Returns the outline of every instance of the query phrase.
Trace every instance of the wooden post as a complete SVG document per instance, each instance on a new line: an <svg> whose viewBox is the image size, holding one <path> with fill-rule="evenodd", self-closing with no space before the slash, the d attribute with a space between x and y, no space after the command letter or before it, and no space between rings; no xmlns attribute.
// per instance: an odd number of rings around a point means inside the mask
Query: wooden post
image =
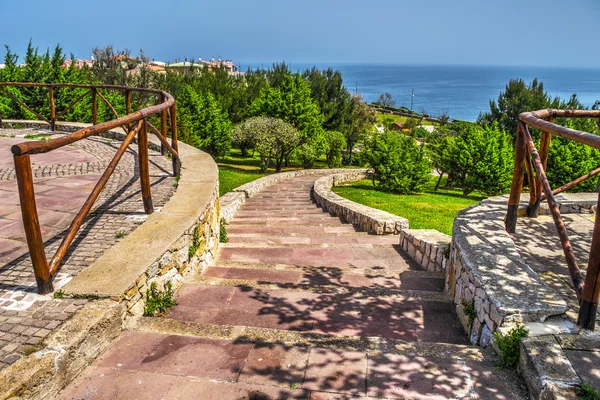
<svg viewBox="0 0 600 400"><path fill-rule="evenodd" d="M127 115L131 113L131 91L127 90L125 91L126 97L126 113Z"/></svg>
<svg viewBox="0 0 600 400"><path fill-rule="evenodd" d="M179 153L178 148L177 120L176 115L176 103L171 106L170 112L171 122L172 148ZM180 176L180 171L181 163L179 158L173 157L173 172L174 176Z"/></svg>
<svg viewBox="0 0 600 400"><path fill-rule="evenodd" d="M600 299L600 220L597 211L596 214L589 259L584 286L583 295L580 303L580 307L578 319L578 324L582 329L594 330L595 326L598 303ZM600 193L599 195L599 207L600 205Z"/></svg>
<svg viewBox="0 0 600 400"><path fill-rule="evenodd" d="M536 172L540 179L545 193L548 206L552 214L553 218L565 257L572 282L578 299L582 299L584 286L583 277L579 268L571 245L568 236L566 228L562 219L558 205L552 193L552 189L544 171L540 157L526 125L522 127L522 133L526 144L530 153Z"/></svg>
<svg viewBox="0 0 600 400"><path fill-rule="evenodd" d="M44 248L38 216L33 185L33 180L30 161L30 156L27 154L20 156L14 156L14 161L20 200L23 222L30 254L33 265L38 291L39 294L45 294L53 291L52 279L49 270Z"/></svg>
<svg viewBox="0 0 600 400"><path fill-rule="evenodd" d="M524 138L523 127L524 124L520 121L516 139L515 152L515 156L512 185L508 203L507 213L505 219L505 228L508 233L514 233L516 230L518 211L524 176L524 170L526 146Z"/></svg>
<svg viewBox="0 0 600 400"><path fill-rule="evenodd" d="M535 204L530 204L527 209L527 215L530 217L537 218L539 213L539 209L540 203L546 198L542 194L542 184L539 176L536 176L535 184L535 188L537 196L537 200ZM546 172L549 149L551 138L551 134L545 131L541 133L540 150L540 158L544 169Z"/></svg>
<svg viewBox="0 0 600 400"><path fill-rule="evenodd" d="M95 125L98 123L97 114L97 88L95 87L93 88L92 89L92 124Z"/></svg>
<svg viewBox="0 0 600 400"><path fill-rule="evenodd" d="M140 121L141 124L138 135L138 153L140 178L144 208L146 214L153 214L153 207L151 195L149 171L148 148L148 134L147 132L146 119Z"/></svg>
<svg viewBox="0 0 600 400"><path fill-rule="evenodd" d="M54 90L53 86L49 86L49 91L50 109L51 113L50 120L50 125L51 131L55 131L56 114L55 103L54 94Z"/></svg>
<svg viewBox="0 0 600 400"><path fill-rule="evenodd" d="M531 155L526 151L526 162L525 160L526 170L527 174L530 193L530 199L527 210L529 211L529 208L538 203L540 195L537 191L537 188L535 183L537 179L537 175L533 171L534 169L532 164ZM531 217L528 211L527 216Z"/></svg>
<svg viewBox="0 0 600 400"><path fill-rule="evenodd" d="M165 109L161 111L161 133L162 135L166 140L167 136L167 110ZM166 100L165 96L161 94L160 98L160 102L161 104L165 102ZM164 147L165 146L161 144L161 153L163 156L166 152Z"/></svg>

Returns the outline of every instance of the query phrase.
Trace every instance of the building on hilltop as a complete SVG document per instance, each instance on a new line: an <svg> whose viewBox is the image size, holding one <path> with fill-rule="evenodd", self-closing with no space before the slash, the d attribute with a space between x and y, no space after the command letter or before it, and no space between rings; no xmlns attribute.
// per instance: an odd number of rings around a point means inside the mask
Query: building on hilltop
<svg viewBox="0 0 600 400"><path fill-rule="evenodd" d="M93 62L92 60L80 59L70 60L72 59L66 59L62 66L66 68L70 68L71 64L75 64L75 67L80 69L84 67L85 66L91 69Z"/></svg>

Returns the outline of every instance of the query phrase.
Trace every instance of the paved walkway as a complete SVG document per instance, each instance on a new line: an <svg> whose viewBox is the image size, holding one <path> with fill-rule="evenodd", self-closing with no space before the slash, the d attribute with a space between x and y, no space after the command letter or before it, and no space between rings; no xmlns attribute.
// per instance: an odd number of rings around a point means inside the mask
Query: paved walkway
<svg viewBox="0 0 600 400"><path fill-rule="evenodd" d="M218 262L203 274L189 279L178 292L177 305L164 317L142 318L135 329L124 333L94 364L86 369L61 395L61 399L224 399L346 399L352 397L419 399L518 399L524 397L518 378L512 372L497 370L489 353L468 345L454 313L450 300L443 292L444 274L424 271L399 249L397 236L375 236L364 233L323 212L311 201L310 192L315 176L288 179L264 190L246 203L227 227L230 243L222 245Z"/></svg>
<svg viewBox="0 0 600 400"><path fill-rule="evenodd" d="M31 137L57 137L64 134L27 129L0 129L0 370L21 357L42 347L44 338L85 304L87 300L67 299L54 299L52 295L38 296L22 222L18 192L10 147ZM36 200L43 238L49 258L53 256L67 228L89 195L93 187L119 147L120 142L98 137L92 137L45 154L31 156ZM123 236L134 230L146 217L143 211L137 163L137 146L133 145L124 155L69 250L54 282L55 291L102 255L103 251L113 246ZM170 161L156 152L150 151L152 193L155 210L163 206L173 192Z"/></svg>
<svg viewBox="0 0 600 400"><path fill-rule="evenodd" d="M556 291L566 301L570 308L566 314L573 323L577 323L579 305L568 270L563 251L553 220L551 216L540 216L536 219L523 217L518 219L518 224L516 232L513 236L515 243L520 254L528 265L539 274L542 280ZM595 214L566 214L562 216L566 226L570 241L580 268L585 273L587 267L592 238ZM594 341L591 345L565 346L565 352L579 376L585 382L600 389L600 350ZM600 321L600 311L597 315L597 321ZM600 323L596 323L598 331Z"/></svg>

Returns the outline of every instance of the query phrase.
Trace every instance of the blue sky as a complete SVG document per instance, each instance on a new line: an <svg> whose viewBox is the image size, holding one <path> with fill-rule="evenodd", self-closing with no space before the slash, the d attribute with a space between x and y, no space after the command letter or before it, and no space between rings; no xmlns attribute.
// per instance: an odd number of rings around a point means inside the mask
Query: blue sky
<svg viewBox="0 0 600 400"><path fill-rule="evenodd" d="M22 53L30 38L41 49L60 43L67 52L73 52L79 58L89 58L93 47L111 44L117 48L129 48L136 54L141 47L150 58L166 61L185 57L204 58L221 57L245 64L267 63L283 60L294 63L357 63L499 65L600 68L600 3L596 0L506 0L498 1L474 0L378 0L307 0L297 1L275 0L102 0L0 0L0 44L8 44L15 52Z"/></svg>

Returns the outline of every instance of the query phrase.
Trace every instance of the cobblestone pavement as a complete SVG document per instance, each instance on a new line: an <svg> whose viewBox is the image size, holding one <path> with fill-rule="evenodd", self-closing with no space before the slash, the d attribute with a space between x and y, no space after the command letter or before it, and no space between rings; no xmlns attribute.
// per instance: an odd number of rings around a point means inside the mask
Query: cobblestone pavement
<svg viewBox="0 0 600 400"><path fill-rule="evenodd" d="M63 135L30 129L0 129L0 231L0 369L12 364L22 356L43 346L44 338L85 304L87 300L61 299L49 295L41 296L37 294L31 261L29 257L21 218L18 194L10 146L28 139L37 140ZM92 137L49 153L31 156L38 212L48 259L53 256L64 235L66 229L84 202L119 146L121 142L99 137ZM54 283L55 291L102 255L105 250L111 247L145 220L140 188L137 160L137 145L132 145L122 158L70 248ZM150 153L152 194L155 211L159 211L175 190L171 173L171 161L151 149Z"/></svg>

